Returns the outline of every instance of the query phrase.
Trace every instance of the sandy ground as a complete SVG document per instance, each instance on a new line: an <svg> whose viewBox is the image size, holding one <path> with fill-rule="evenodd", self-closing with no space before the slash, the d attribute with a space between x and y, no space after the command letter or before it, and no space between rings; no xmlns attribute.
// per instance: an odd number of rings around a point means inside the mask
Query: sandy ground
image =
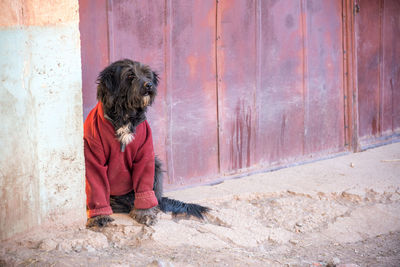
<svg viewBox="0 0 400 267"><path fill-rule="evenodd" d="M190 218L179 218L166 214L161 214L157 226L145 227L136 223L126 215L120 214L113 215L116 220L109 227L95 231L85 229L83 225L54 226L2 243L0 250L0 265L43 266L327 266L400 266L400 142L356 154L352 154L318 162L226 181L218 185L197 187L168 193L167 196L186 201L200 203L213 208L205 221L200 221Z"/></svg>

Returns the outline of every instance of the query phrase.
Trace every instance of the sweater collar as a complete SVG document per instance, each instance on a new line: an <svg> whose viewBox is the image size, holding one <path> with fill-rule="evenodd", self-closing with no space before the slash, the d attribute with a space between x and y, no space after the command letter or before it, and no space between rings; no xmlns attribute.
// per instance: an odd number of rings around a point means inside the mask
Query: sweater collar
<svg viewBox="0 0 400 267"><path fill-rule="evenodd" d="M101 120L109 123L112 124L110 119L108 117L104 112L103 104L100 102L98 102L97 105L98 115L101 119Z"/></svg>

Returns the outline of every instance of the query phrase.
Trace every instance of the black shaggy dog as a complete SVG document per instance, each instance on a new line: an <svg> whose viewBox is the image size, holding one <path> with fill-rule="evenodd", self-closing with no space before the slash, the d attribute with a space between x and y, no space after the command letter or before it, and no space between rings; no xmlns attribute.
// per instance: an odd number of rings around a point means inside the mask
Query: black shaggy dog
<svg viewBox="0 0 400 267"><path fill-rule="evenodd" d="M201 219L209 208L195 204L189 204L176 200L163 197L163 173L160 160L154 157L151 138L150 150L142 155L138 152L133 155L126 155L133 146L145 146L135 144L141 138L136 138L136 130L147 126L146 115L147 107L153 103L157 93L158 75L146 65L131 60L125 59L113 63L107 67L99 74L98 79L97 97L102 109L97 113L104 113L97 116L107 121L104 125L110 125L113 138L108 140L100 135L99 141L94 140L94 129L100 128L93 119L89 122L85 120L85 138L86 190L88 199L96 197L96 201L92 201L92 208L88 203L88 217L87 227L104 226L114 220L109 216L111 212L120 213L127 213L138 222L147 225L152 225L156 223L158 210L175 214L182 214L191 215ZM149 158L151 162L146 164L144 168L150 164L154 167L154 180L152 181L154 194L158 202L158 206L142 209L135 207L135 200L145 193L138 193L133 190L121 195L113 195L112 179L115 185L115 178L109 177L113 170L110 170L113 155L108 148L115 144L119 144L117 150L114 155L124 155L125 159L131 157L133 162L139 162L145 158ZM132 173L136 171L134 165L127 164L127 170ZM141 177L130 183L136 184L145 183L140 181ZM91 156L96 149L102 151L96 156ZM100 206L98 199L103 199L105 204ZM153 193L145 192L147 197ZM96 178L89 177L93 174ZM104 130L98 129L100 133ZM98 194L96 190L102 191ZM114 188L120 186L116 184Z"/></svg>

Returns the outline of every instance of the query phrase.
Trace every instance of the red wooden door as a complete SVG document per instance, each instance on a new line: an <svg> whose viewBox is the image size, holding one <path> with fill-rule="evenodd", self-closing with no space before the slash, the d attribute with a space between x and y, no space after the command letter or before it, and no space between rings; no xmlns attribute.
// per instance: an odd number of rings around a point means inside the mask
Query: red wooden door
<svg viewBox="0 0 400 267"><path fill-rule="evenodd" d="M228 173L260 168L269 168L275 165L282 165L344 150L343 75L342 26L341 21L342 1L265 1L237 0L235 1L219 1L217 18L218 26L218 94L220 129L220 147L221 173Z"/></svg>
<svg viewBox="0 0 400 267"><path fill-rule="evenodd" d="M263 169L267 169L336 153L345 150L342 29L342 0L323 1L315 0L282 1L264 0L213 0L191 1L186 0L108 1L80 0L85 115L95 103L95 78L98 72L111 61L123 58L130 58L144 62L159 72L161 79L158 97L154 106L150 109L149 120L154 133L155 151L164 161L168 174L166 188L174 188L192 184L210 182L222 176Z"/></svg>
<svg viewBox="0 0 400 267"><path fill-rule="evenodd" d="M358 10L356 14L357 77L359 125L359 133L360 143L362 148L382 143L392 138L400 135L400 18L400 1L394 0L357 0Z"/></svg>

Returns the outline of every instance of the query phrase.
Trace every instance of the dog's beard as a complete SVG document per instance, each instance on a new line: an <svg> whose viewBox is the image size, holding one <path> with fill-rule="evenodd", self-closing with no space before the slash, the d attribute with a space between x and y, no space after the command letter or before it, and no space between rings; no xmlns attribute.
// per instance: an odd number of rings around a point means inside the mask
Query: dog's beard
<svg viewBox="0 0 400 267"><path fill-rule="evenodd" d="M144 95L140 92L140 88L136 87L131 88L133 89L128 90L127 97L127 109L129 110L133 110L137 111L137 109L144 108L150 105L151 105L153 96L152 93L148 93Z"/></svg>
<svg viewBox="0 0 400 267"><path fill-rule="evenodd" d="M118 126L114 125L116 129L116 136L121 145L121 151L124 152L125 148L128 144L134 140L134 132L137 125L142 122L145 118L144 114L146 110L146 107L150 105L152 101L152 96L149 94L142 96L138 96L135 91L137 88L133 89L135 90L129 91L133 93L129 94L124 98L116 99L120 104L114 106L119 108L123 115L123 119Z"/></svg>
<svg viewBox="0 0 400 267"><path fill-rule="evenodd" d="M141 102L143 102L142 107L145 107L149 105L150 103L151 98L150 95L147 95L143 97L143 101Z"/></svg>
<svg viewBox="0 0 400 267"><path fill-rule="evenodd" d="M129 123L125 125L116 130L116 134L118 138L118 141L122 144L120 145L124 147L128 144L134 139L134 135L131 130L131 123Z"/></svg>
<svg viewBox="0 0 400 267"><path fill-rule="evenodd" d="M150 95L146 95L139 98L133 98L131 101L130 100L126 106L127 113L128 112L133 112L131 111L137 112L140 110L145 108L151 104L151 97Z"/></svg>

